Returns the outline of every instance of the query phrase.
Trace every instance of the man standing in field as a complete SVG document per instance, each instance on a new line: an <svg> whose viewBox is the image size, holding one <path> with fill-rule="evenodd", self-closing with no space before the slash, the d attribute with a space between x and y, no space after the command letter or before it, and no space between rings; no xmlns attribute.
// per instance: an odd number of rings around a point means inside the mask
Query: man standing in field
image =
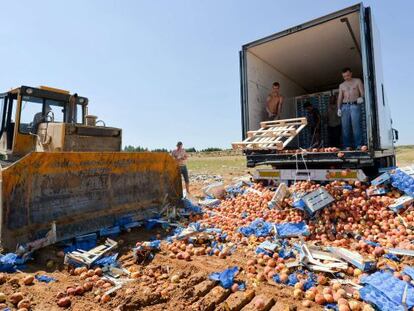
<svg viewBox="0 0 414 311"><path fill-rule="evenodd" d="M344 148L349 150L353 147L359 150L362 146L361 112L361 108L360 105L363 104L364 88L361 79L352 77L352 73L351 69L347 67L342 70L342 74L344 81L339 87L339 93L337 102L338 116L341 117L342 127L342 135ZM353 135L353 146L350 142Z"/></svg>
<svg viewBox="0 0 414 311"><path fill-rule="evenodd" d="M179 165L181 174L183 176L185 183L186 193L190 194L189 187L189 179L188 170L186 165L186 161L188 157L184 148L183 149L183 144L181 141L177 143L176 149L172 151L172 155Z"/></svg>
<svg viewBox="0 0 414 311"><path fill-rule="evenodd" d="M275 120L280 119L281 111L283 103L284 98L283 97L280 93L280 86L279 82L274 82L272 86L272 91L268 96L266 102L266 110L268 114L268 119L271 120Z"/></svg>

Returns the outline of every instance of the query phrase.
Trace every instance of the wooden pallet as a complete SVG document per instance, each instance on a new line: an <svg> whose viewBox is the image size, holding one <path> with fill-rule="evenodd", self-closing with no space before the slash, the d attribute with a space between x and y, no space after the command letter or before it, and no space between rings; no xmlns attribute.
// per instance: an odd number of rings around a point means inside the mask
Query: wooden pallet
<svg viewBox="0 0 414 311"><path fill-rule="evenodd" d="M307 124L306 118L293 118L295 119L290 119L270 121L261 122L260 124L261 128L256 131L247 131L247 138L241 142L232 143L232 148L236 150L282 150L292 141Z"/></svg>

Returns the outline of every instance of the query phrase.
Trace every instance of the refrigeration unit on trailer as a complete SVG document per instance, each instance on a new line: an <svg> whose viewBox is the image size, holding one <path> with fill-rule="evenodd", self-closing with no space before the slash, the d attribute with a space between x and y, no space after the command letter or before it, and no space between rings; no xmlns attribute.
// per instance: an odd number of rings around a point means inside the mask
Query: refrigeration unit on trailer
<svg viewBox="0 0 414 311"><path fill-rule="evenodd" d="M284 97L280 119L288 119L306 117L304 103L309 102L320 111L321 119L321 145L316 148L311 148L312 136L309 127L304 128L283 150L271 150L264 148L244 148L248 166L272 165L272 169L259 170L257 178L277 178L281 175L293 175L300 179L308 179L313 175L317 180L324 176L341 176L345 179L360 179L367 175L376 174L379 169L395 166L395 153L394 144L397 132L392 128L392 121L386 98L382 73L379 34L373 20L371 9L359 4L353 6L244 45L240 53L241 89L241 113L243 140L247 137L247 132L259 130L261 121L267 121L266 100L275 81L280 83L280 92ZM355 78L360 78L364 85L364 102L360 105L362 136L366 150L343 151L343 156L338 158L338 152L325 152L330 143L327 122L328 104L337 100L339 84L343 82L341 70L345 67L350 67ZM289 149L307 150L299 153L289 153ZM342 171L347 170L348 175Z"/></svg>

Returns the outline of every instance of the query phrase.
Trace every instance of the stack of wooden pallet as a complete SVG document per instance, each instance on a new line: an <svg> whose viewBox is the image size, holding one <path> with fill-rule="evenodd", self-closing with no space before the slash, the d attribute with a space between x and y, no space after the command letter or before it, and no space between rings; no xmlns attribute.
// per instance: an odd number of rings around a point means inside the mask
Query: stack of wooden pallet
<svg viewBox="0 0 414 311"><path fill-rule="evenodd" d="M295 119L290 119L270 121L261 122L260 124L261 128L256 131L247 131L247 138L241 142L232 143L233 149L240 150L282 150L292 141L307 124L306 118L293 118Z"/></svg>

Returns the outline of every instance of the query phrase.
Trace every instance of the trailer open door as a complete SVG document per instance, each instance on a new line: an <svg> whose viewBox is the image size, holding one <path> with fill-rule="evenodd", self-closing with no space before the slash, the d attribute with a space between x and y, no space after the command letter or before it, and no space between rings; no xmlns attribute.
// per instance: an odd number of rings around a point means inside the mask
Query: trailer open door
<svg viewBox="0 0 414 311"><path fill-rule="evenodd" d="M242 139L244 140L246 137L246 133L248 130L249 118L247 106L247 82L246 63L245 52L246 51L242 50L239 52L240 68L240 77L241 111L242 119L241 117Z"/></svg>
<svg viewBox="0 0 414 311"><path fill-rule="evenodd" d="M364 19L365 17L366 36L368 41L367 46L368 52L370 56L369 58L372 62L370 65L370 73L374 79L371 79L372 84L372 97L374 100L376 111L375 116L376 120L375 124L378 135L377 136L376 149L382 150L387 149L393 149L393 137L391 115L386 96L383 74L381 48L381 44L379 31L372 14L371 8L367 7L365 10Z"/></svg>

